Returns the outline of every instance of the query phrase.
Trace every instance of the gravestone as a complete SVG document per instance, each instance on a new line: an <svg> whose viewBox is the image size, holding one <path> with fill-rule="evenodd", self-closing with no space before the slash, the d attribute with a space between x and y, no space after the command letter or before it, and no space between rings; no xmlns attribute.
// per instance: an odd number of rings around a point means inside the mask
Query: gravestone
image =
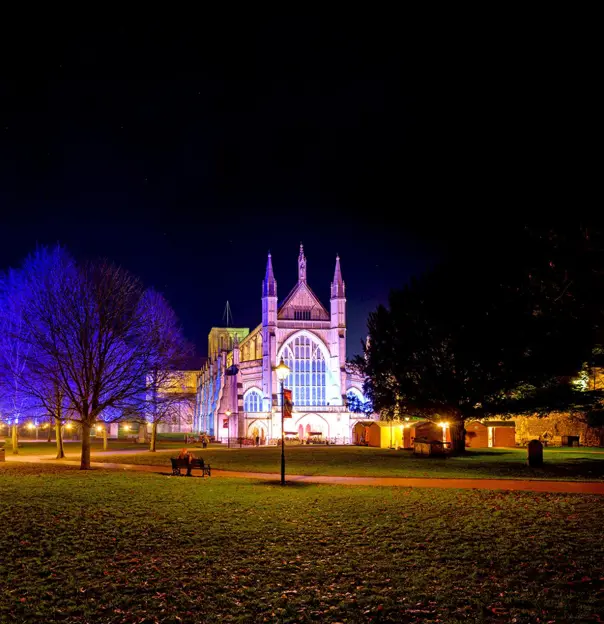
<svg viewBox="0 0 604 624"><path fill-rule="evenodd" d="M540 441L535 439L530 441L528 445L528 463L530 467L539 467L543 465L543 445Z"/></svg>

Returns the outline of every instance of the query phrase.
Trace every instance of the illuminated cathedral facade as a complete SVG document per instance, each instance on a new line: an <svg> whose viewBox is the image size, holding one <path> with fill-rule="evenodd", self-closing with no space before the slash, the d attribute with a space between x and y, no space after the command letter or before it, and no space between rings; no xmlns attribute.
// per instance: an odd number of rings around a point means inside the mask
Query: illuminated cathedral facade
<svg viewBox="0 0 604 624"><path fill-rule="evenodd" d="M354 424L369 417L362 413L352 413L348 407L351 398L363 402L363 378L346 366L346 298L339 257L336 257L329 310L323 306L307 282L307 266L303 246L299 245L298 282L282 302L278 304L278 292L270 252L262 285L262 323L250 332L247 328L212 328L209 337L208 359L199 376L194 424L194 430L199 433L204 432L219 439L234 438L248 438L263 444L274 442L281 437L281 388L274 369L282 358L291 371L285 382L285 388L292 390L293 408L292 417L285 420L284 426L287 437L302 441L323 439L336 443L350 443Z"/></svg>

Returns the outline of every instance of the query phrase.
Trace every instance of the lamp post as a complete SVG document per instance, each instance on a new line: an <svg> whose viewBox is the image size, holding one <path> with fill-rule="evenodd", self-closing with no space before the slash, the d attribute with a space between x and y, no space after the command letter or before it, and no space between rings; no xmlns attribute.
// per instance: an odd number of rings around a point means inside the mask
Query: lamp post
<svg viewBox="0 0 604 624"><path fill-rule="evenodd" d="M232 413L228 408L225 412L225 414L227 417L227 448L231 449L230 448L230 417Z"/></svg>
<svg viewBox="0 0 604 624"><path fill-rule="evenodd" d="M285 485L285 450L284 427L285 401L284 400L284 383L291 370L284 362L282 357L279 365L274 369L278 378L281 383L281 414L282 418L281 425L281 486Z"/></svg>
<svg viewBox="0 0 604 624"><path fill-rule="evenodd" d="M446 443L447 441L446 433L449 426L449 423L447 422L441 422L440 421L439 426L442 427L443 435L443 443Z"/></svg>

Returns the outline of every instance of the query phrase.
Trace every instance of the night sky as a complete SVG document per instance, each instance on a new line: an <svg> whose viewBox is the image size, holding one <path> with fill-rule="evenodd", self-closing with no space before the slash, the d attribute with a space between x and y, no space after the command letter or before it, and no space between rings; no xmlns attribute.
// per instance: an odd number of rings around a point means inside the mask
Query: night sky
<svg viewBox="0 0 604 624"><path fill-rule="evenodd" d="M249 34L168 31L160 28L84 33L36 43L22 52L11 73L0 81L0 268L16 264L38 244L63 243L78 258L110 257L165 294L178 313L186 333L204 356L209 327L221 324L226 300L230 301L235 325L254 327L261 319L260 295L267 254L271 250L281 301L295 284L299 242L305 243L309 283L327 307L335 257L339 252L347 288L350 351L358 353L368 312L387 299L388 292L418 275L456 246L499 234L503 222L535 205L541 182L556 180L556 170L545 174L541 156L547 151L553 161L559 141L548 139L547 124L554 111L543 113L538 98L485 88L468 93L416 88L408 84L410 59L401 54L394 33L322 32L290 27L277 30L268 25Z"/></svg>

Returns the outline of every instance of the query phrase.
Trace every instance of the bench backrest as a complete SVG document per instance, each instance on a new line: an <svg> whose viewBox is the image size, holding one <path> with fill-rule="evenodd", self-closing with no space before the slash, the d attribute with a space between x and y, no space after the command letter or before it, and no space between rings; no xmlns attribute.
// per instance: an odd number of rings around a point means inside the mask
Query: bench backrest
<svg viewBox="0 0 604 624"><path fill-rule="evenodd" d="M177 458L171 458L172 467L177 468L181 468L179 467L185 468L189 465L187 459L181 458L183 459ZM197 466L204 467L204 463L203 459L199 458L194 458L191 462L191 466L193 467Z"/></svg>

